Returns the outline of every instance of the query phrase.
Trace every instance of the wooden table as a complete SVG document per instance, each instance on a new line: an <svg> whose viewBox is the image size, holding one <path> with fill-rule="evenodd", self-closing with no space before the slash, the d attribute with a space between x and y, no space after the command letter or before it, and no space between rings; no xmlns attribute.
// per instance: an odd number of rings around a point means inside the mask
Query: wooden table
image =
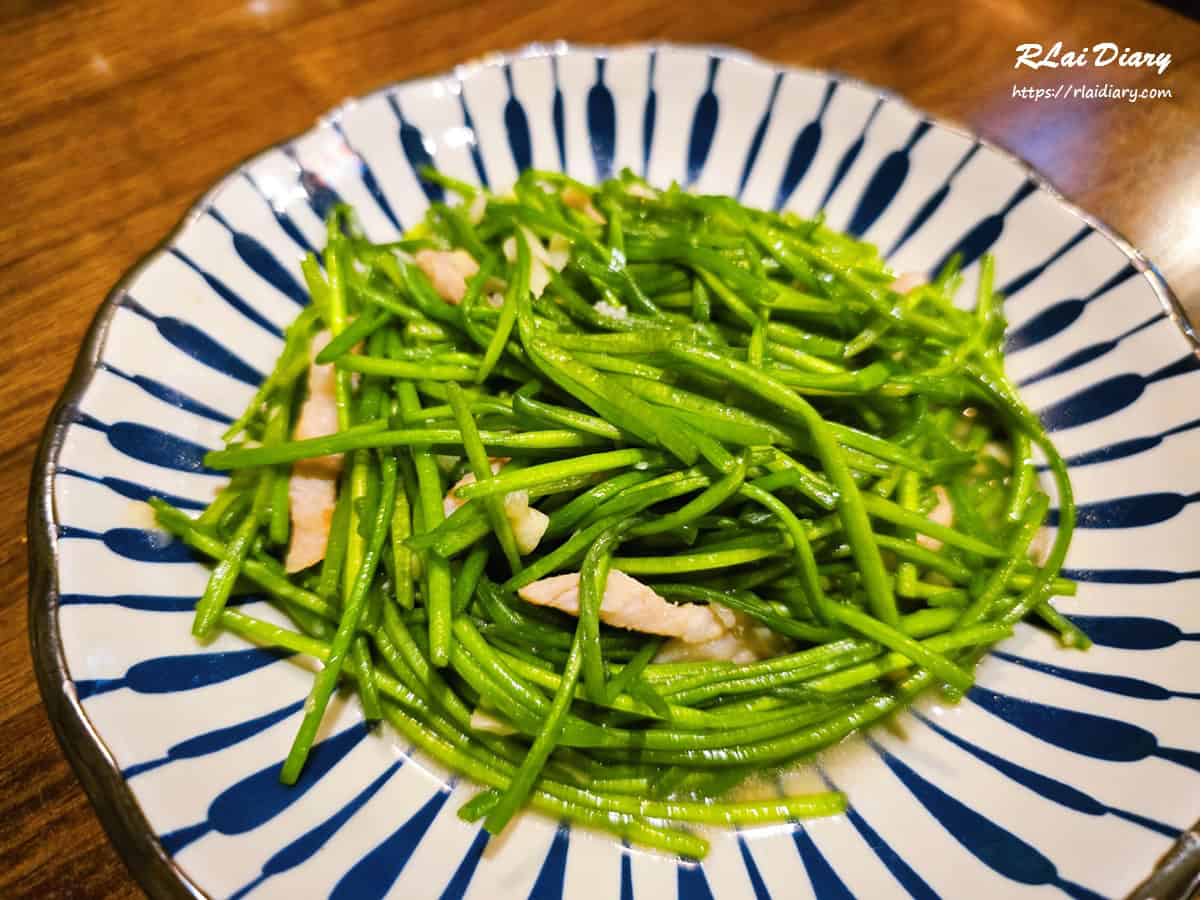
<svg viewBox="0 0 1201 900"><path fill-rule="evenodd" d="M1032 162L1067 196L1129 238L1156 262L1196 323L1198 308L1198 29L1196 23L1139 0L1102 0L1089 4L1004 0L869 3L697 0L687 4L654 4L640 0L570 0L558 3L354 0L175 0L169 3L122 3L111 0L8 0L0 4L0 264L0 429L0 501L12 513L4 520L0 559L0 896L123 898L140 893L107 840L52 735L31 672L27 636L24 502L38 437L90 319L112 283L173 226L199 194L244 156L307 128L328 106L384 84L443 69L487 51L560 38L594 43L658 39L738 45L774 60L839 70L892 89L939 116L959 121ZM1023 41L1077 48L1106 40L1174 55L1164 76L1145 70L1014 70L1014 47ZM1079 100L1054 106L1013 97L1013 87L1103 80L1125 86L1171 88L1173 98L1133 103Z"/></svg>

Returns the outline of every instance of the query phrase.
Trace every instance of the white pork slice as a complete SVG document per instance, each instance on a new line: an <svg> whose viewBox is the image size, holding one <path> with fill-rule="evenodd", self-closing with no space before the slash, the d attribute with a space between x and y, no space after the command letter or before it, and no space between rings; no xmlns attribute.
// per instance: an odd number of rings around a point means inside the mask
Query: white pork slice
<svg viewBox="0 0 1201 900"><path fill-rule="evenodd" d="M529 506L529 493L523 490L507 493L504 500L505 515L511 525L519 552L523 555L529 554L537 547L549 524L549 517L540 511ZM474 473L469 472L451 486L444 498L444 513L448 517L468 501L460 498L456 495L457 488L476 482ZM489 462L492 473L496 474L510 461L508 457L490 458Z"/></svg>
<svg viewBox="0 0 1201 900"><path fill-rule="evenodd" d="M600 314L614 319L623 320L628 318L628 310L625 306L611 304L603 300L594 303L593 308Z"/></svg>
<svg viewBox="0 0 1201 900"><path fill-rule="evenodd" d="M535 297L540 297L550 281L549 270L562 271L570 260L570 243L559 235L551 238L549 245L544 245L535 233L525 226L519 226L531 253L530 290ZM502 243L502 250L509 263L516 262L517 254L516 236L511 236Z"/></svg>
<svg viewBox="0 0 1201 900"><path fill-rule="evenodd" d="M606 224L606 219L595 207L590 196L586 192L576 187L572 186L562 190L561 197L565 205L580 212L598 224Z"/></svg>
<svg viewBox="0 0 1201 900"><path fill-rule="evenodd" d="M948 494L941 485L935 485L933 491L937 500L936 504L927 515L928 520L939 525L950 527L954 525L954 509ZM931 536L918 533L915 538L916 542L930 550L937 551L944 545L941 541Z"/></svg>
<svg viewBox="0 0 1201 900"><path fill-rule="evenodd" d="M457 489L476 482L476 478L473 472L468 472L450 488L444 498L443 504L445 516L449 517L468 501L460 498L456 494ZM489 457L489 465L493 474L497 474L510 460L504 457Z"/></svg>
<svg viewBox="0 0 1201 900"><path fill-rule="evenodd" d="M430 281L441 298L453 305L459 305L467 291L467 279L476 274L479 269L478 262L464 250L458 249L451 251L426 249L418 250L414 257L415 263Z"/></svg>
<svg viewBox="0 0 1201 900"><path fill-rule="evenodd" d="M714 602L710 607L723 624L724 629L718 637L702 642L690 642L682 638L675 638L666 642L656 654L654 661L660 663L716 660L743 663L772 658L788 651L792 647L791 642L752 617Z"/></svg>
<svg viewBox="0 0 1201 900"><path fill-rule="evenodd" d="M725 628L709 606L696 604L672 604L642 583L615 568L609 572L599 614L601 621L613 626L668 637L683 637L694 643L718 638ZM572 615L578 615L580 573L576 572L545 578L519 589L518 594L525 600L536 605L551 607Z"/></svg>
<svg viewBox="0 0 1201 900"><path fill-rule="evenodd" d="M608 575L599 613L600 620L611 626L672 638L659 650L658 661L675 661L697 659L722 659L737 662L747 662L776 655L784 649L786 642L750 618L719 604L673 604L642 583L615 568ZM518 590L519 597L533 604L554 608L571 615L578 615L580 574L576 572L545 578Z"/></svg>
<svg viewBox="0 0 1201 900"><path fill-rule="evenodd" d="M890 289L898 293L905 294L914 289L925 284L926 280L923 275L910 272L899 275L890 285Z"/></svg>
<svg viewBox="0 0 1201 900"><path fill-rule="evenodd" d="M341 454L301 460L293 464L289 488L291 535L284 568L290 573L302 570L323 559L326 551L334 508L336 504L337 480L342 464ZM335 434L338 428L335 394L335 367L331 364L319 365L312 361L331 340L329 332L321 332L314 337L311 348L311 362L307 382L308 396L302 405L293 438L300 440Z"/></svg>

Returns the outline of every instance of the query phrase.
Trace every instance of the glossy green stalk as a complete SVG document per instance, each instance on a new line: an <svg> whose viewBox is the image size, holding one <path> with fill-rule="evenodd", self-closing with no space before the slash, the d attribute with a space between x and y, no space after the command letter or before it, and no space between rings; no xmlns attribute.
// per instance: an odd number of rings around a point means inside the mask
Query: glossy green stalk
<svg viewBox="0 0 1201 900"><path fill-rule="evenodd" d="M482 484L494 477L491 462L479 437L475 422L462 391L458 385L452 384L448 390L448 397L460 431L464 439L464 448L477 484ZM522 563L513 530L506 513L504 495L490 495L480 498L486 509L488 519L509 564L511 572L515 573L521 569Z"/></svg>
<svg viewBox="0 0 1201 900"><path fill-rule="evenodd" d="M386 535L396 487L397 469L395 457L385 455L380 462L381 487L377 506L372 515L370 537L345 598L337 631L330 645L330 652L325 665L316 676L306 704L302 722L280 772L280 780L286 784L295 784L306 761L318 728L337 683L345 659L357 632L371 582L374 577Z"/></svg>

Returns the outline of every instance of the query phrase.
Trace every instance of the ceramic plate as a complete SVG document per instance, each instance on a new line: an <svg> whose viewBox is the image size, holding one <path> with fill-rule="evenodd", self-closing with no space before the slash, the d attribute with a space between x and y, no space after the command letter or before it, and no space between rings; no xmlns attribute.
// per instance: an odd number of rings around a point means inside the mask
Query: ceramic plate
<svg viewBox="0 0 1201 900"><path fill-rule="evenodd" d="M1125 897L1149 876L1198 817L1198 369L1196 344L1163 280L1139 253L1065 201L1018 160L871 87L837 75L775 66L729 50L665 46L610 49L556 45L497 57L346 103L308 133L250 159L206 194L174 233L117 286L100 311L46 435L31 491L32 638L42 691L63 745L132 871L154 895L230 897L580 898L947 897ZM299 786L284 789L276 780L312 676L298 662L224 636L208 647L193 642L188 621L207 574L186 549L155 531L143 499L156 493L187 509L201 509L222 482L201 460L278 355L281 331L305 301L297 260L322 242L321 215L339 198L354 205L370 238L387 241L418 221L438 190L418 181L414 168L430 161L454 176L500 189L531 164L593 182L627 166L662 186L672 181L768 207L827 212L829 222L877 243L897 271L933 272L952 251L963 252L971 284L980 254L993 251L1011 325L1009 371L1070 462L1082 521L1067 564L1080 596L1060 605L1096 642L1091 653L1060 651L1046 634L1024 626L980 667L978 688L954 708L928 697L895 723L823 756L821 773L851 799L846 816L799 825L717 832L703 866L630 849L617 841L528 814L498 842L454 814L470 791L388 732L368 733L353 701L335 707ZM1187 879L1197 860L1187 836L1161 875Z"/></svg>

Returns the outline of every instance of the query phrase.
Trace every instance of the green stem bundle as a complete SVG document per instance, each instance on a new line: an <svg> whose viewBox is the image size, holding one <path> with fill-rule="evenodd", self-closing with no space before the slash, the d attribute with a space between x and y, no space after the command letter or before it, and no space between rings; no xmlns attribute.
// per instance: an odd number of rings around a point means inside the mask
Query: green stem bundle
<svg viewBox="0 0 1201 900"><path fill-rule="evenodd" d="M1051 626L1067 645L1087 647L1087 638L1049 603L1075 586L1059 577L1075 519L1067 467L1003 373L1003 306L985 256L973 311L953 305L958 264L902 296L875 248L813 220L745 208L730 199L654 189L628 172L594 189L552 172L525 172L504 200L431 170L424 176L482 206L482 218L440 203L406 241L375 245L358 233L346 207L332 210L322 266L311 256L301 266L313 300L289 329L278 365L206 463L235 477L198 519L152 500L161 525L216 563L193 628L204 639L220 628L322 661L281 779L297 780L337 685L354 684L368 720L383 719L429 755L486 787L459 813L497 834L526 805L672 853L702 857L707 844L687 829L693 823L746 825L842 811L838 793L746 803L736 790L764 767L790 766L885 717L939 684L953 698L972 688L974 663L1024 619ZM700 657L683 640L606 625L613 571L647 580L666 602L708 606L733 640L770 632L774 654L748 663ZM304 523L288 522L291 464L344 453L324 561L304 572L284 572L284 545ZM337 431L293 440L311 344L322 329L332 336L313 364L333 366ZM542 578L578 571L578 618L535 606L516 595ZM453 297L416 250L468 252L480 267ZM240 583L252 583L295 624L285 629L224 606ZM1032 552L1051 505L1033 461L1036 447L1047 460L1057 497L1058 531L1044 562ZM536 549L521 554L517 516L527 502L548 519Z"/></svg>

